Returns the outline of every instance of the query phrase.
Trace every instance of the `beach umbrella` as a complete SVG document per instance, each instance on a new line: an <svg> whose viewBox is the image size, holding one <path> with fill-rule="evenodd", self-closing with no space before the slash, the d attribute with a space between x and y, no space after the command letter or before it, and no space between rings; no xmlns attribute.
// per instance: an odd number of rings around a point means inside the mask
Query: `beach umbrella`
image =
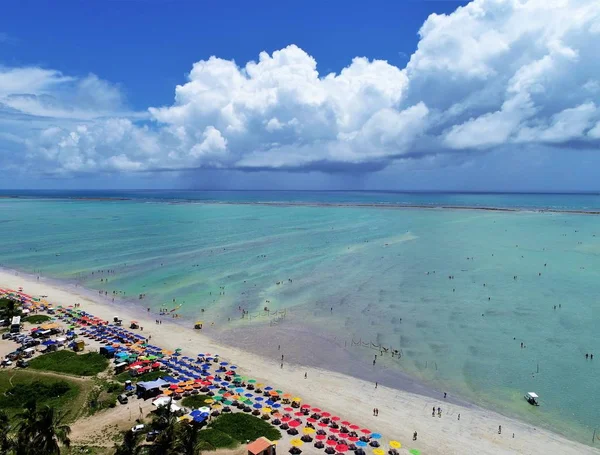
<svg viewBox="0 0 600 455"><path fill-rule="evenodd" d="M358 447L367 447L367 443L364 441L357 441L355 445Z"/></svg>
<svg viewBox="0 0 600 455"><path fill-rule="evenodd" d="M293 428L295 428L301 425L301 422L300 422L296 420L291 420L288 425Z"/></svg>
<svg viewBox="0 0 600 455"><path fill-rule="evenodd" d="M247 381L249 384L255 384L256 382L256 380L255 379L251 379Z"/></svg>
<svg viewBox="0 0 600 455"><path fill-rule="evenodd" d="M324 422L319 422L317 425L321 427L328 427L328 424Z"/></svg>
<svg viewBox="0 0 600 455"><path fill-rule="evenodd" d="M301 440L296 438L290 441L290 445L291 445L294 447L300 447L305 443Z"/></svg>
<svg viewBox="0 0 600 455"><path fill-rule="evenodd" d="M348 439L348 441L352 442L356 442L360 439L358 437L354 436L349 436Z"/></svg>
<svg viewBox="0 0 600 455"><path fill-rule="evenodd" d="M361 433L366 434L371 434L371 431L367 429L364 428L360 430Z"/></svg>
<svg viewBox="0 0 600 455"><path fill-rule="evenodd" d="M295 402L300 402L302 401L300 397L295 397L291 400Z"/></svg>
<svg viewBox="0 0 600 455"><path fill-rule="evenodd" d="M333 439L328 439L326 442L327 445L333 446L337 445L337 441Z"/></svg>
<svg viewBox="0 0 600 455"><path fill-rule="evenodd" d="M346 421L342 421L341 424L341 425L348 426L350 425L350 422Z"/></svg>
<svg viewBox="0 0 600 455"><path fill-rule="evenodd" d="M394 449L397 449L401 448L401 443L398 441L393 440L389 442L390 447Z"/></svg>
<svg viewBox="0 0 600 455"><path fill-rule="evenodd" d="M307 422L311 423L315 423L318 421L314 418L310 417L306 419L307 421Z"/></svg>
<svg viewBox="0 0 600 455"><path fill-rule="evenodd" d="M341 420L340 417L336 416L334 416L332 417L331 418L332 421L337 421Z"/></svg>
<svg viewBox="0 0 600 455"><path fill-rule="evenodd" d="M384 450L380 448L377 448L373 450L373 454L376 455L385 455L385 451Z"/></svg>
<svg viewBox="0 0 600 455"><path fill-rule="evenodd" d="M292 412L294 409L290 407L285 407L284 410L286 412Z"/></svg>
<svg viewBox="0 0 600 455"><path fill-rule="evenodd" d="M253 408L257 409L261 409L262 407L263 406L259 403L255 403L253 406Z"/></svg>
<svg viewBox="0 0 600 455"><path fill-rule="evenodd" d="M305 404L301 406L301 409L309 409L312 407L310 406L311 405Z"/></svg>
<svg viewBox="0 0 600 455"><path fill-rule="evenodd" d="M332 415L328 412L323 412L321 413L322 417L329 417Z"/></svg>
<svg viewBox="0 0 600 455"><path fill-rule="evenodd" d="M311 434L315 433L316 430L313 428L309 427L305 427L304 429L303 427L303 433L306 434Z"/></svg>
<svg viewBox="0 0 600 455"><path fill-rule="evenodd" d="M324 440L326 439L326 435L324 434L317 434L315 437L315 439L320 440Z"/></svg>
<svg viewBox="0 0 600 455"><path fill-rule="evenodd" d="M410 454L415 455L420 455L420 451L417 449L410 449L409 452Z"/></svg>
<svg viewBox="0 0 600 455"><path fill-rule="evenodd" d="M349 450L349 449L348 445L344 444L337 444L335 448L337 452L345 452Z"/></svg>
<svg viewBox="0 0 600 455"><path fill-rule="evenodd" d="M353 430L358 430L360 427L358 425L352 424L354 425L350 425L349 428Z"/></svg>
<svg viewBox="0 0 600 455"><path fill-rule="evenodd" d="M333 433L338 433L341 431L339 430L341 429L332 427L331 429L330 427L330 431Z"/></svg>
<svg viewBox="0 0 600 455"><path fill-rule="evenodd" d="M377 433L372 433L370 436L370 438L375 439L379 439L383 436L381 434Z"/></svg>

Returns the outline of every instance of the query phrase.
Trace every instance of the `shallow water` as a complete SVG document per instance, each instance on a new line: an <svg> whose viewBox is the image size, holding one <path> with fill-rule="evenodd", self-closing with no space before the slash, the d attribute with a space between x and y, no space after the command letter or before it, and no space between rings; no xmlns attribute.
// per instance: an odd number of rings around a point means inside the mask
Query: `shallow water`
<svg viewBox="0 0 600 455"><path fill-rule="evenodd" d="M587 443L600 423L600 412L594 404L600 390L598 375L600 358L586 361L585 352L600 352L595 330L600 312L600 225L598 216L554 213L328 207L157 203L145 200L124 201L6 200L0 201L0 260L3 265L71 281L96 289L134 299L143 307L176 309L182 318L215 324L215 329L240 333L250 325L275 319L274 312L286 309L294 323L351 347L354 339L402 350L403 358L385 361L432 386L546 426ZM542 397L542 407L532 408L522 398L526 391L535 391ZM356 347L351 361L370 362L374 351ZM239 306L249 311L252 321L240 320ZM268 306L272 318L264 316L263 307ZM145 300L136 299L141 292L147 294Z"/></svg>

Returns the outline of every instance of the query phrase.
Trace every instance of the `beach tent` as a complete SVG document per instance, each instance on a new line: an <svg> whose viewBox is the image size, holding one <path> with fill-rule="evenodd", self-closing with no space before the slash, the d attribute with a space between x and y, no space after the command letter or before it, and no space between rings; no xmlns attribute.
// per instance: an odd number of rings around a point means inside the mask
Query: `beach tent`
<svg viewBox="0 0 600 455"><path fill-rule="evenodd" d="M181 412L182 408L174 403L173 402L171 398L169 397L163 396L165 397L160 397L156 399L152 402L152 405L158 408L159 407L167 406L171 404L170 408L172 412L176 413Z"/></svg>
<svg viewBox="0 0 600 455"><path fill-rule="evenodd" d="M140 397L147 398L161 394L161 387L169 383L161 379L156 379L158 380L143 382L137 382L136 394Z"/></svg>
<svg viewBox="0 0 600 455"><path fill-rule="evenodd" d="M111 346L103 346L101 347L100 348L100 354L107 358L113 358L115 355L115 348L114 348Z"/></svg>

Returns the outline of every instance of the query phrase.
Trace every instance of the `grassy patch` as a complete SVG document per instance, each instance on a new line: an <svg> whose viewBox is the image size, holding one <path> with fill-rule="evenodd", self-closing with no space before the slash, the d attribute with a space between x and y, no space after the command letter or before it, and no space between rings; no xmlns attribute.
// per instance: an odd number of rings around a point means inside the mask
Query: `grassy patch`
<svg viewBox="0 0 600 455"><path fill-rule="evenodd" d="M128 380L132 380L133 382L144 381L152 381L164 376L167 376L165 372L158 371L154 371L148 372L138 376L134 377L130 375L129 371L126 371L114 376L115 379L124 384Z"/></svg>
<svg viewBox="0 0 600 455"><path fill-rule="evenodd" d="M86 396L91 386L87 381L76 381L54 377L31 371L0 371L0 409L5 409L10 414L15 414L21 411L29 399L35 399L39 407L47 405L68 413L68 421L74 421L84 406Z"/></svg>
<svg viewBox="0 0 600 455"><path fill-rule="evenodd" d="M51 320L52 318L46 315L39 315L35 314L37 315L31 315L24 318L23 321L32 324L40 324Z"/></svg>
<svg viewBox="0 0 600 455"><path fill-rule="evenodd" d="M50 353L34 358L30 362L30 367L39 370L44 370L83 376L93 376L105 370L108 365L108 360L99 354L95 353L78 354L70 351L63 350Z"/></svg>
<svg viewBox="0 0 600 455"><path fill-rule="evenodd" d="M117 398L119 394L123 393L124 390L122 384L110 381L102 380L96 380L94 388L89 393L87 402L88 414L92 415L102 410L115 407L117 402Z"/></svg>
<svg viewBox="0 0 600 455"><path fill-rule="evenodd" d="M270 423L264 421L257 417L251 415L238 413L223 414L215 419L209 426L212 429L225 433L238 442L243 443L247 440L252 441L263 436L271 440L277 440L281 438L281 434L279 430L275 429Z"/></svg>
<svg viewBox="0 0 600 455"><path fill-rule="evenodd" d="M235 440L229 435L221 431L210 428L206 428L199 432L199 440L201 444L201 450L215 450L221 448L233 448L238 445L236 440Z"/></svg>
<svg viewBox="0 0 600 455"><path fill-rule="evenodd" d="M196 409L207 405L206 400L213 398L206 395L193 395L188 397L184 397L182 400L182 405L186 407Z"/></svg>

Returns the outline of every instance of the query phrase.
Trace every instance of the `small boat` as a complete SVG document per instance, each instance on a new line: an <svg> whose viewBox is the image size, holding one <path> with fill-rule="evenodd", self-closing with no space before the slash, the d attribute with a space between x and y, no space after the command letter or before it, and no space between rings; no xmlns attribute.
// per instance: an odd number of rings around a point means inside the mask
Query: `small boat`
<svg viewBox="0 0 600 455"><path fill-rule="evenodd" d="M524 397L526 401L530 404L535 406L539 406L539 404L538 400L539 396L536 393L532 392L528 392Z"/></svg>

